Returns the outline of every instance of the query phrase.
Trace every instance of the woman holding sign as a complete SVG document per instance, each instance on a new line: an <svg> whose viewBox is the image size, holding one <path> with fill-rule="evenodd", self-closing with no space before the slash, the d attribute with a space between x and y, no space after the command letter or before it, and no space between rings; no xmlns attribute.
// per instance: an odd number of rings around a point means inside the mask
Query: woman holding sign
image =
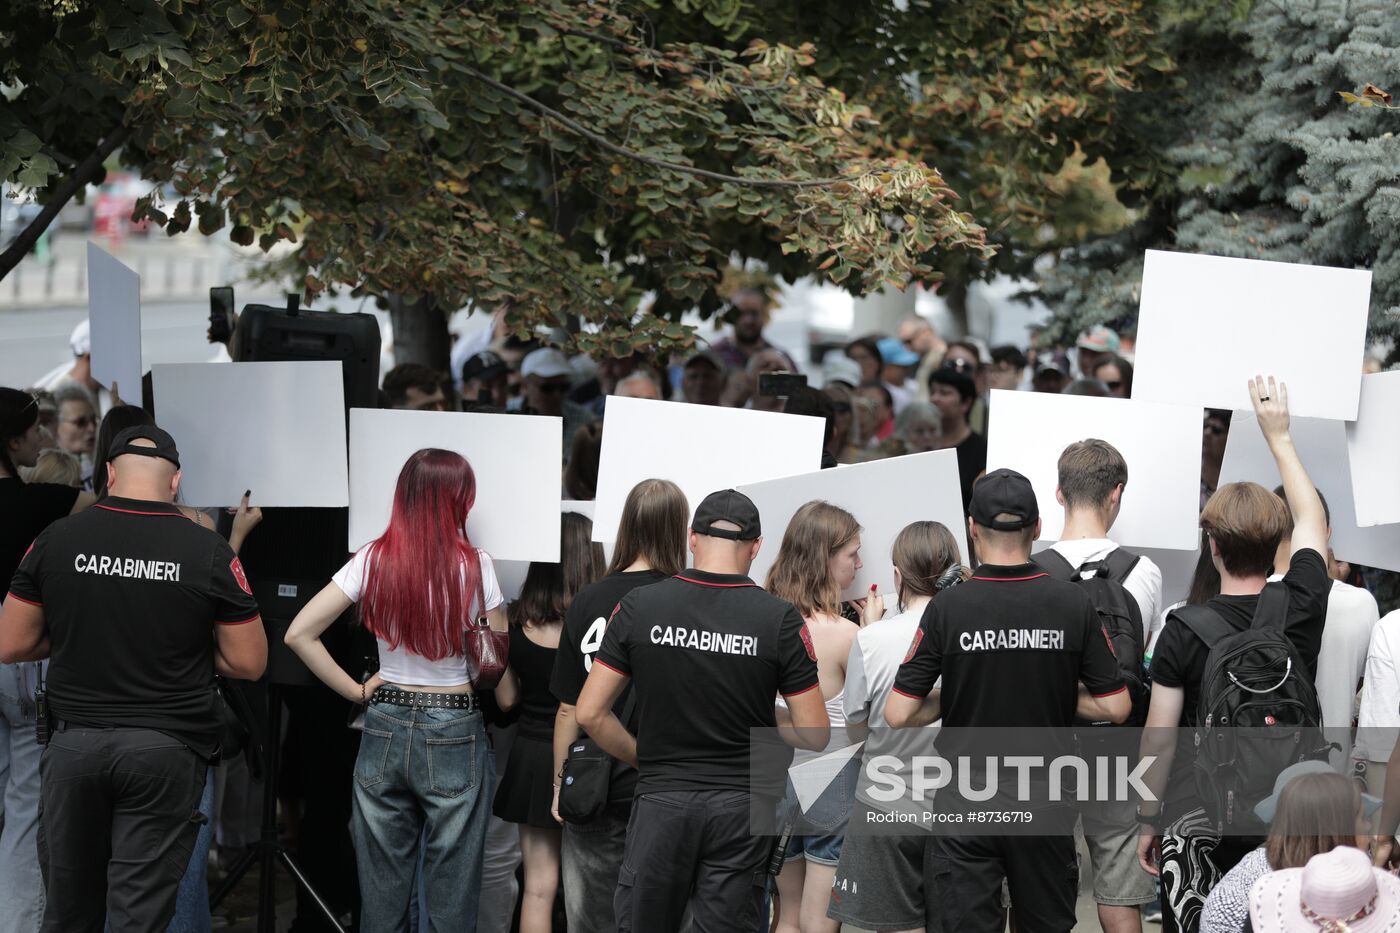
<svg viewBox="0 0 1400 933"><path fill-rule="evenodd" d="M494 631L506 632L507 620L491 557L470 542L464 529L476 495L476 478L468 462L456 452L426 448L410 456L398 477L388 529L354 556L296 616L284 640L318 678L349 701L368 704L362 740L354 771L352 828L362 903L362 930L400 930L409 928L409 904L422 840L425 901L420 905L435 929L471 929L475 925L490 801L484 793L488 748L466 647L468 623L484 616ZM360 620L377 638L381 670L362 684L340 667L321 642L321 634L353 603L360 604ZM517 689L513 673L507 668L494 693L503 710L515 705Z"/></svg>
<svg viewBox="0 0 1400 933"><path fill-rule="evenodd" d="M823 752L796 751L794 768L847 744L839 729L844 725L844 697L846 662L859 627L841 616L841 593L852 584L862 565L859 555L861 526L850 512L825 502L815 501L803 505L790 521L764 587L772 594L791 603L804 618L808 652L817 660L820 686L833 732L831 744ZM849 814L853 781L836 781L797 817L777 887L783 905L777 929L786 933L836 932L841 924L825 916ZM798 799L790 779L787 805L798 808ZM866 602L878 604L878 597Z"/></svg>

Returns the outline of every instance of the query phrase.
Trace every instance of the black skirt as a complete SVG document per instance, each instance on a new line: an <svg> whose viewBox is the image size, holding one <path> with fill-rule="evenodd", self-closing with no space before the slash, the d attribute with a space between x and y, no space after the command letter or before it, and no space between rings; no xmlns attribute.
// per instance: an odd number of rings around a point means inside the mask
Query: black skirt
<svg viewBox="0 0 1400 933"><path fill-rule="evenodd" d="M551 809L553 790L553 749L550 741L518 735L512 741L507 761L499 777L492 812L503 821L543 828L558 828L559 824L552 817Z"/></svg>

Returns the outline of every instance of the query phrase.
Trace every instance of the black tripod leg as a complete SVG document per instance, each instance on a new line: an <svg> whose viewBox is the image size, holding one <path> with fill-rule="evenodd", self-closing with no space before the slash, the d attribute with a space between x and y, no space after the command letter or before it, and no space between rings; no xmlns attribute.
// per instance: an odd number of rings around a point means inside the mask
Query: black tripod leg
<svg viewBox="0 0 1400 933"><path fill-rule="evenodd" d="M244 853L230 870L226 878L215 888L210 898L210 910L217 908L238 884L262 852L258 846L254 846Z"/></svg>
<svg viewBox="0 0 1400 933"><path fill-rule="evenodd" d="M311 897L333 927L340 933L345 933L332 909L315 889L291 856L283 849L279 849L277 855L282 863L292 875L297 884Z"/></svg>

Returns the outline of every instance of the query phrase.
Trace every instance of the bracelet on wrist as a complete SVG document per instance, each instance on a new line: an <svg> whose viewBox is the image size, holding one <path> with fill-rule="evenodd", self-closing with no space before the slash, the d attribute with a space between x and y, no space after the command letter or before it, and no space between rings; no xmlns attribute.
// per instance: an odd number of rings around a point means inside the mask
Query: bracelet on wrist
<svg viewBox="0 0 1400 933"><path fill-rule="evenodd" d="M1160 808L1155 812L1149 813L1144 811L1141 804L1138 804L1136 811L1136 822L1156 829L1161 829L1163 825L1163 816Z"/></svg>

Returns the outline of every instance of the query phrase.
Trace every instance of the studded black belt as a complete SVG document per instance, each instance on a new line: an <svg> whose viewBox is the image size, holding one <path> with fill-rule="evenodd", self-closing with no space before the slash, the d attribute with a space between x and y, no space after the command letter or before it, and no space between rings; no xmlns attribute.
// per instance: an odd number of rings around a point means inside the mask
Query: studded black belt
<svg viewBox="0 0 1400 933"><path fill-rule="evenodd" d="M479 709L479 703L475 693L435 693L400 690L382 686L374 691L370 698L371 702L396 706L432 709L456 709L472 711Z"/></svg>

